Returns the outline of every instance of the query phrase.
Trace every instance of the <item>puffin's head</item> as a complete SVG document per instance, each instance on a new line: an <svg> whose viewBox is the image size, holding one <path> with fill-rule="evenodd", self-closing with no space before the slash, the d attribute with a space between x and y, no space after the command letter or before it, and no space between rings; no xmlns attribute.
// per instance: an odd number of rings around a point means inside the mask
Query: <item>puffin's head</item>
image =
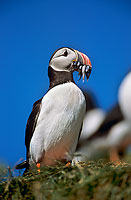
<svg viewBox="0 0 131 200"><path fill-rule="evenodd" d="M49 66L54 69L52 70L59 71L71 72L78 71L81 79L82 75L83 76L83 81L86 74L87 79L87 81L89 77L91 72L91 67L92 69L91 63L88 57L84 54L78 51L71 48L64 47L56 50L51 57L50 61L49 62Z"/></svg>

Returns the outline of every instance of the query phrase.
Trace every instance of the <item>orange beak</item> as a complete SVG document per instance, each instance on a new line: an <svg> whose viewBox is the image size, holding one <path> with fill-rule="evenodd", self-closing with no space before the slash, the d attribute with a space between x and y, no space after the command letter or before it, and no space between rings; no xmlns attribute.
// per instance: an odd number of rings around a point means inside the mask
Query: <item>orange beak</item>
<svg viewBox="0 0 131 200"><path fill-rule="evenodd" d="M74 71L78 71L80 76L80 80L82 76L83 78L83 82L86 74L87 81L88 80L91 73L92 67L91 62L88 56L83 53L80 52L76 50L74 50L76 55L76 58L73 62L72 66Z"/></svg>
<svg viewBox="0 0 131 200"><path fill-rule="evenodd" d="M75 52L77 56L78 60L75 60L83 63L81 64L85 65L90 65L88 66L92 67L91 62L88 56L83 53L79 52L80 51L75 50Z"/></svg>

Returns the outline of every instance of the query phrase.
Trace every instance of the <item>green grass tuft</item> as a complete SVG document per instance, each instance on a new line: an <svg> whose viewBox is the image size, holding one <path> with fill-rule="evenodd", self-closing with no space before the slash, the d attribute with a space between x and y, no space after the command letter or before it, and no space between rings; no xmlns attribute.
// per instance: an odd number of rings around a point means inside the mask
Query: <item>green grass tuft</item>
<svg viewBox="0 0 131 200"><path fill-rule="evenodd" d="M31 172L26 174L26 176L13 177L12 178L10 172L6 180L4 179L7 172L5 168L0 169L0 181L1 179L0 188L0 199L12 199L16 200L24 199L33 200L31 199L46 200L81 200L87 199L105 200L109 199L114 200L127 199L125 200L131 199L131 161L127 164L120 164L118 167L110 163L105 163L101 160L97 161L90 161L86 163L82 163L77 166L71 167L66 167L61 164L55 167L42 167L39 174L36 169L32 170Z"/></svg>

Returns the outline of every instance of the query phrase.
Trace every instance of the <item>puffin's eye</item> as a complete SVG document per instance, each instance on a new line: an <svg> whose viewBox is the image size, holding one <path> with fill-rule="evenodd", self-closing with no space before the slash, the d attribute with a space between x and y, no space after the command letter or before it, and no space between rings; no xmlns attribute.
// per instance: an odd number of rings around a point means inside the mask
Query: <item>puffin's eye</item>
<svg viewBox="0 0 131 200"><path fill-rule="evenodd" d="M67 50L65 50L65 53L64 51L63 56L65 56L65 58L68 54Z"/></svg>

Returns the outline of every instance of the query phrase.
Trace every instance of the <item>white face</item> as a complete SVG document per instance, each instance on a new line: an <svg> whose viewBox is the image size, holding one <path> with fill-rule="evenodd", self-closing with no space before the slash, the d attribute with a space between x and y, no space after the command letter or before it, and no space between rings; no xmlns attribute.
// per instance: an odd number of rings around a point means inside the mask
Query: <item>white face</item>
<svg viewBox="0 0 131 200"><path fill-rule="evenodd" d="M51 59L49 64L54 70L59 71L65 71L69 72L70 70L71 69L67 67L72 63L72 61L76 59L76 55L74 51L70 49L65 47L66 48L62 48L57 51L56 52Z"/></svg>

